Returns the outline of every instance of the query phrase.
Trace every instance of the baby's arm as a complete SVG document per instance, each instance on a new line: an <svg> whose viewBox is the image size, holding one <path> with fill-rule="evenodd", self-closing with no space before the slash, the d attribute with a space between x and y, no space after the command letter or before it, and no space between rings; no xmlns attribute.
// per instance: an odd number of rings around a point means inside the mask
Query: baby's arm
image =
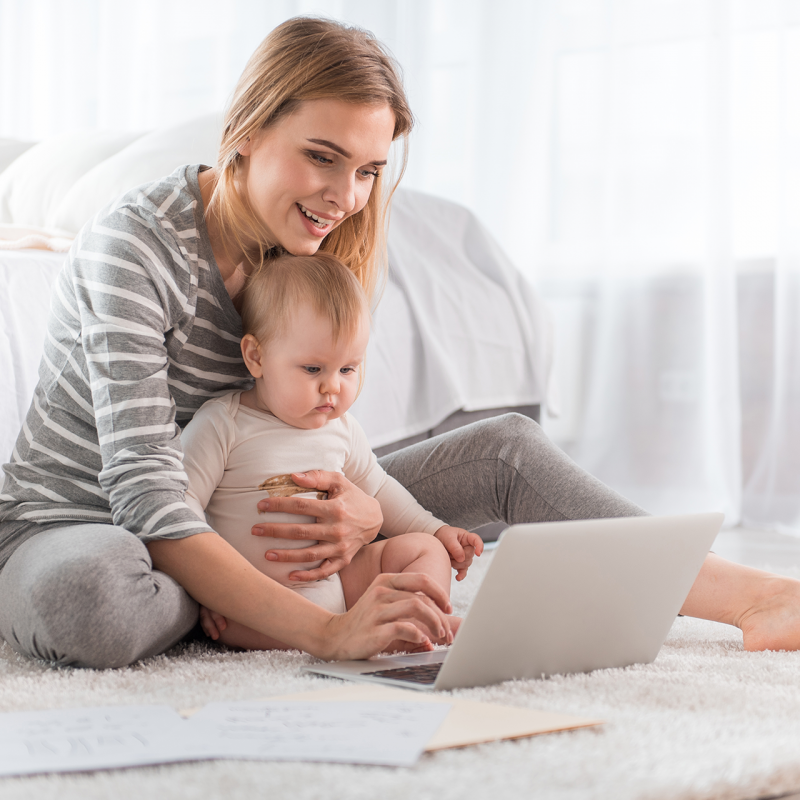
<svg viewBox="0 0 800 800"><path fill-rule="evenodd" d="M449 555L452 568L457 571L456 580L463 580L475 556L480 556L483 551L483 541L478 534L447 525L420 506L407 489L390 476L386 475L386 479L375 495L380 504L385 521L380 532L388 537L419 531L430 533L441 542Z"/></svg>
<svg viewBox="0 0 800 800"><path fill-rule="evenodd" d="M379 501L384 520L381 532L386 538L414 532L421 532L433 535L442 543L450 557L451 565L457 572L457 580L463 580L475 556L480 556L483 551L483 543L479 535L459 528L455 528L436 518L419 504L407 489L383 470L369 447L365 433L351 417L348 421L352 426L352 449L344 469L346 476L361 489Z"/></svg>

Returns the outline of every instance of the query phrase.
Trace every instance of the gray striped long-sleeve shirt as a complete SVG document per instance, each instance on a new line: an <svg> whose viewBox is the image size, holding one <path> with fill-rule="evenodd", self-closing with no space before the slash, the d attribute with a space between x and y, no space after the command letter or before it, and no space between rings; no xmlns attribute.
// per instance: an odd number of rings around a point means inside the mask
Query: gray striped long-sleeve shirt
<svg viewBox="0 0 800 800"><path fill-rule="evenodd" d="M183 501L188 482L183 468L180 428L208 398L252 385L240 354L241 321L227 293L212 254L202 212L197 166L182 167L163 180L135 189L104 210L82 229L54 286L49 322L35 395L9 463L3 466L5 478L0 497L0 520L25 520L38 523L113 522L144 539L177 538L209 529Z"/></svg>

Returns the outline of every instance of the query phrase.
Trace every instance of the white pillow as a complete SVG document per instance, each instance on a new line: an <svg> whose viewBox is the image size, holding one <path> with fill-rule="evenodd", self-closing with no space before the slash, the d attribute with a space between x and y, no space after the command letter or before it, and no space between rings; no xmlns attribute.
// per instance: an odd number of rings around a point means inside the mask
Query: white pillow
<svg viewBox="0 0 800 800"><path fill-rule="evenodd" d="M13 139L2 138L0 141L0 174L19 156L27 150L34 146L35 142L32 142Z"/></svg>
<svg viewBox="0 0 800 800"><path fill-rule="evenodd" d="M51 217L72 185L92 167L122 149L141 134L110 132L84 132L61 135L36 144L14 160L0 175L0 223L32 228L46 228Z"/></svg>
<svg viewBox="0 0 800 800"><path fill-rule="evenodd" d="M161 178L183 164L202 163L215 166L222 126L222 115L216 112L170 128L158 130L143 136L90 170L75 182L46 221L46 227L77 233L84 224L100 209L132 188Z"/></svg>

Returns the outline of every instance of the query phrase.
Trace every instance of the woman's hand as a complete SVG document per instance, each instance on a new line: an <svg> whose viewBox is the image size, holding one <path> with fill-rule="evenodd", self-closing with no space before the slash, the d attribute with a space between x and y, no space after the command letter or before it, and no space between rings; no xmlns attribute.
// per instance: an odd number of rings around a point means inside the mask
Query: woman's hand
<svg viewBox="0 0 800 800"><path fill-rule="evenodd" d="M350 562L359 549L374 540L380 529L383 519L378 501L363 492L340 473L316 470L305 473L293 473L292 477L297 485L329 493L327 501L308 498L286 497L266 498L257 504L259 512L282 512L316 517L317 522L308 524L266 523L254 525L252 535L301 540L316 540L317 544L299 549L271 550L266 553L267 560L283 562L307 562L323 560L317 569L292 572L288 577L294 581L307 581L323 579L339 571Z"/></svg>
<svg viewBox="0 0 800 800"><path fill-rule="evenodd" d="M461 581L466 577L467 571L475 556L480 557L484 548L483 541L478 534L450 526L443 526L433 535L444 545L450 556L452 568L457 571L456 580Z"/></svg>
<svg viewBox="0 0 800 800"><path fill-rule="evenodd" d="M348 612L331 617L324 634L324 649L315 655L328 660L362 659L384 651L388 648L421 651L433 649L433 642L451 642L453 638L447 614L452 613L452 607L443 588L429 576L419 573L385 573L376 577L366 591Z"/></svg>

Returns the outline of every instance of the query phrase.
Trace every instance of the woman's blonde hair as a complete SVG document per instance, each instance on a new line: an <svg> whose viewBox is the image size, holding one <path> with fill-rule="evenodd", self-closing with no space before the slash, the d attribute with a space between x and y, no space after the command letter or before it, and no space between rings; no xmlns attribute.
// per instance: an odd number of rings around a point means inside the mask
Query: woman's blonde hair
<svg viewBox="0 0 800 800"><path fill-rule="evenodd" d="M284 254L271 259L260 269L249 277L244 290L241 314L244 334L252 334L263 348L286 331L290 319L299 306L306 302L317 314L330 320L334 345L340 338L351 339L356 335L364 319L369 317L369 304L364 289L352 271L337 257L329 253L320 252L311 256L295 256Z"/></svg>
<svg viewBox="0 0 800 800"><path fill-rule="evenodd" d="M393 139L404 137L402 159L396 179L385 197L380 176L375 179L369 199L364 209L344 221L325 237L320 249L337 255L357 277L371 300L386 274L386 215L390 199L405 168L407 157L407 136L414 122L402 85L399 65L371 33L333 21L310 17L295 17L281 24L266 37L250 59L237 85L225 117L217 164L217 182L208 208L215 217L224 241L229 240L245 253L252 271L259 271L276 243L270 240L262 222L235 187L242 163L238 150L247 140L293 111L302 101L332 98L355 104L389 105L395 116ZM245 243L257 241L261 247L255 252Z"/></svg>

